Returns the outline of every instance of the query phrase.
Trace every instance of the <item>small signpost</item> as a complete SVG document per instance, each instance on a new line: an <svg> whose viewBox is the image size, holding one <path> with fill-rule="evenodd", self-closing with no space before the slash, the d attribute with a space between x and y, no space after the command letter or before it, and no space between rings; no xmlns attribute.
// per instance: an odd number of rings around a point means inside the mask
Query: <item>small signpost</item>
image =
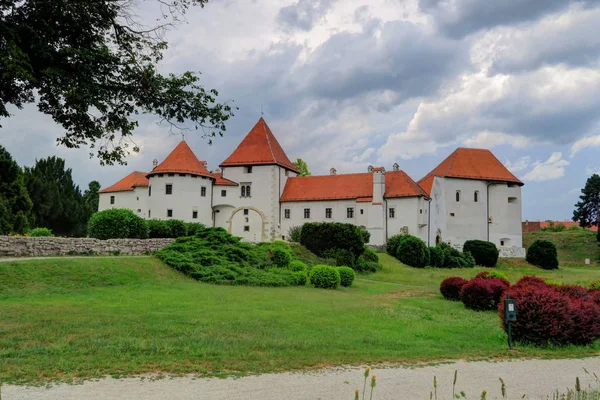
<svg viewBox="0 0 600 400"><path fill-rule="evenodd" d="M517 321L517 307L516 300L510 298L510 294L507 294L504 302L505 322L507 326L508 343L509 349L512 349L511 322Z"/></svg>

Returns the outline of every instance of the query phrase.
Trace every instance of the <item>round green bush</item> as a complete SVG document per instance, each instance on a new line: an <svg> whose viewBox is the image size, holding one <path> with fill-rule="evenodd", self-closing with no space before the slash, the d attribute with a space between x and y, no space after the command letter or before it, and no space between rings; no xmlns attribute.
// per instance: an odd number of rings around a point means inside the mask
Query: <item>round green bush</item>
<svg viewBox="0 0 600 400"><path fill-rule="evenodd" d="M400 242L407 235L403 235L400 234L392 236L387 240L386 245L386 249L387 253L394 257L396 257L396 251Z"/></svg>
<svg viewBox="0 0 600 400"><path fill-rule="evenodd" d="M169 226L166 221L153 219L154 220L146 220L146 224L148 228L148 233L150 238L171 238L172 236L171 230Z"/></svg>
<svg viewBox="0 0 600 400"><path fill-rule="evenodd" d="M556 247L553 243L547 240L536 240L528 247L526 254L526 261L531 264L535 265L548 270L559 268Z"/></svg>
<svg viewBox="0 0 600 400"><path fill-rule="evenodd" d="M431 264L431 259L430 250L428 246L425 246L424 249L425 253L423 254L425 255L424 260L424 266L430 266Z"/></svg>
<svg viewBox="0 0 600 400"><path fill-rule="evenodd" d="M317 265L312 268L310 275L310 283L314 286L318 288L331 289L336 289L340 285L341 281L340 273L336 267L325 265Z"/></svg>
<svg viewBox="0 0 600 400"><path fill-rule="evenodd" d="M365 247L362 257L367 261L369 261L377 263L379 262L379 258L377 254L373 249L366 247Z"/></svg>
<svg viewBox="0 0 600 400"><path fill-rule="evenodd" d="M486 241L478 240L469 240L464 243L463 248L463 252L470 252L473 257L474 257L476 265L479 265L489 267L494 267L497 263L499 255L499 251L495 244Z"/></svg>
<svg viewBox="0 0 600 400"><path fill-rule="evenodd" d="M49 228L45 228L39 227L40 228L35 228L30 231L29 234L32 237L50 237L54 236L52 232Z"/></svg>
<svg viewBox="0 0 600 400"><path fill-rule="evenodd" d="M173 238L183 237L187 236L187 228L184 222L180 220L167 220L167 226L169 227L171 236Z"/></svg>
<svg viewBox="0 0 600 400"><path fill-rule="evenodd" d="M288 269L290 269L291 271L298 272L306 272L307 268L306 264L301 261L296 260L289 262Z"/></svg>
<svg viewBox="0 0 600 400"><path fill-rule="evenodd" d="M195 236L198 231L206 228L205 227L204 225L200 223L185 223L186 231L186 236Z"/></svg>
<svg viewBox="0 0 600 400"><path fill-rule="evenodd" d="M292 257L290 253L286 251L279 249L275 249L272 256L272 260L275 266L279 268L288 268L292 260Z"/></svg>
<svg viewBox="0 0 600 400"><path fill-rule="evenodd" d="M437 247L429 247L430 259L430 265L433 267L439 268L443 268L444 266L444 254L443 250L439 247L435 246Z"/></svg>
<svg viewBox="0 0 600 400"><path fill-rule="evenodd" d="M144 220L128 209L109 209L93 214L90 218L88 225L88 234L90 237L104 240L106 239L125 238L148 238L148 230Z"/></svg>
<svg viewBox="0 0 600 400"><path fill-rule="evenodd" d="M357 260L353 268L356 272L363 273L370 273L375 272L383 267L378 262L372 261L368 261L362 254Z"/></svg>
<svg viewBox="0 0 600 400"><path fill-rule="evenodd" d="M303 271L295 271L297 272L293 272L293 275L296 280L296 285L299 286L305 286L307 281L307 276L305 272Z"/></svg>
<svg viewBox="0 0 600 400"><path fill-rule="evenodd" d="M425 267L425 254L426 244L420 239L414 236L406 235L400 242L396 251L396 257L403 263L410 266L420 268Z"/></svg>
<svg viewBox="0 0 600 400"><path fill-rule="evenodd" d="M355 278L355 273L353 269L349 267L345 266L342 266L337 268L340 276L340 280L341 286L347 287L351 286Z"/></svg>

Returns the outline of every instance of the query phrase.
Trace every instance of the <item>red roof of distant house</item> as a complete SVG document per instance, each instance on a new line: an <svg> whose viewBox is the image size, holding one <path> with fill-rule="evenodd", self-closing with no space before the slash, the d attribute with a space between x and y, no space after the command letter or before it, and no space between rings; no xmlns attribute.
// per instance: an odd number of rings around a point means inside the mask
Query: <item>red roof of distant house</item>
<svg viewBox="0 0 600 400"><path fill-rule="evenodd" d="M185 141L181 141L176 147L165 159L162 163L161 163L148 174L148 177L160 173L180 173L212 177L206 166L206 162L199 160L190 148Z"/></svg>
<svg viewBox="0 0 600 400"><path fill-rule="evenodd" d="M222 177L222 172L213 172L212 171L211 176L215 178L215 185L230 186L238 186L238 183L232 181Z"/></svg>
<svg viewBox="0 0 600 400"><path fill-rule="evenodd" d="M574 221L553 221L554 226L561 224L565 225L566 228L569 228L573 226L579 226L579 223ZM550 221L541 221L539 222L540 226L540 229L546 228L550 227ZM587 228L585 228L595 232L599 231L597 226L592 226L593 227Z"/></svg>
<svg viewBox="0 0 600 400"><path fill-rule="evenodd" d="M300 201L333 200L354 199L358 202L373 201L373 173L356 173L349 174L298 177L288 178L281 198L281 202ZM402 171L395 171L385 173L385 198L420 196L428 197L426 193L407 175Z"/></svg>
<svg viewBox="0 0 600 400"><path fill-rule="evenodd" d="M463 148L458 148L433 170L418 182L421 187L430 195L433 182L434 176L443 177L496 181L516 183L523 186L523 183L510 172L494 155L490 150L485 149Z"/></svg>
<svg viewBox="0 0 600 400"><path fill-rule="evenodd" d="M289 159L266 123L262 117L228 158L222 162L220 166L262 165L278 165L298 173L299 171Z"/></svg>
<svg viewBox="0 0 600 400"><path fill-rule="evenodd" d="M97 192L100 193L119 192L124 191L132 191L136 187L145 187L149 186L149 181L146 176L148 174L144 172L135 171L111 186L110 186Z"/></svg>

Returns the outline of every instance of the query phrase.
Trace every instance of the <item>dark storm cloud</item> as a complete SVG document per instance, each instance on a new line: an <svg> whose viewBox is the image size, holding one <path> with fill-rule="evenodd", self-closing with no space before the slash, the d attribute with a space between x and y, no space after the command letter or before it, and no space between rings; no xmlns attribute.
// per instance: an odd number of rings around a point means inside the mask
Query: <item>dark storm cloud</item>
<svg viewBox="0 0 600 400"><path fill-rule="evenodd" d="M310 31L317 22L321 20L334 3L337 0L298 0L297 2L291 5L281 8L277 18L280 25L287 30L295 30Z"/></svg>

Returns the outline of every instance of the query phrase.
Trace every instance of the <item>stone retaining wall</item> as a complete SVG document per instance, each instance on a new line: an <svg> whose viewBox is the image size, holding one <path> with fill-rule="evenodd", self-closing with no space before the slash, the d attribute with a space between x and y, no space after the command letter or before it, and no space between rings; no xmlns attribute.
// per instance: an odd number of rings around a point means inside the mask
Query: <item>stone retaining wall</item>
<svg viewBox="0 0 600 400"><path fill-rule="evenodd" d="M117 254L132 255L138 255L149 254L172 243L176 240L171 238L157 239L115 239L103 240L88 238L33 237L26 237L0 236L0 256L9 256L13 257L26 256L71 255Z"/></svg>

